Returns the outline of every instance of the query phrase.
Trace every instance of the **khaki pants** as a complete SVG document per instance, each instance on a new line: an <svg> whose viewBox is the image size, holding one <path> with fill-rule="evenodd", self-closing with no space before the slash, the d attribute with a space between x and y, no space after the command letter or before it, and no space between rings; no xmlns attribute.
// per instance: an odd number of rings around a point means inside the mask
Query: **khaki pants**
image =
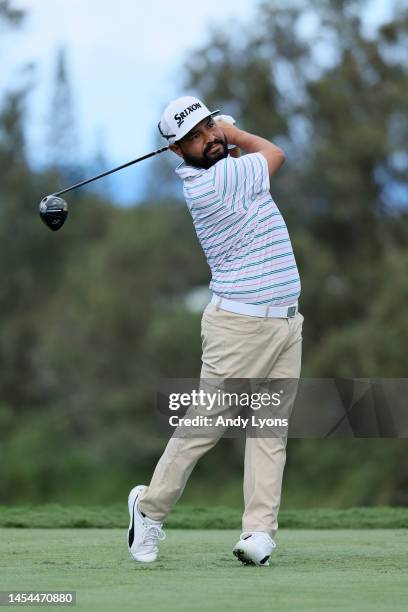
<svg viewBox="0 0 408 612"><path fill-rule="evenodd" d="M201 379L250 378L299 378L301 367L302 333L303 316L298 312L294 318L261 318L227 312L210 303L204 311L202 319L202 343L203 349ZM265 531L273 537L277 531L283 472L286 459L286 439L270 437L247 437L245 447L244 476L244 499L245 509L242 520L242 531ZM140 504L141 510L152 519L163 521L179 498L196 463L221 438L222 430L210 437L180 437L173 435L157 465L149 486L144 492Z"/></svg>

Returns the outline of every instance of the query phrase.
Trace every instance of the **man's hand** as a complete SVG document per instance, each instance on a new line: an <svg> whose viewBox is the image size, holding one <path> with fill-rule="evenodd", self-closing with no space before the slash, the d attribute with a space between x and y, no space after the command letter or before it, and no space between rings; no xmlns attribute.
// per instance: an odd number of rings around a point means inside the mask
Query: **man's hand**
<svg viewBox="0 0 408 612"><path fill-rule="evenodd" d="M222 128L234 126L236 122L232 116L228 115L219 115L214 118L217 125ZM234 158L239 158L241 153L239 148L232 143L226 134L223 128L223 132L228 142L229 155Z"/></svg>
<svg viewBox="0 0 408 612"><path fill-rule="evenodd" d="M237 137L240 130L232 124L221 119L218 119L216 122L217 126L220 127L228 141L228 144L232 144L238 146L237 142L235 140Z"/></svg>

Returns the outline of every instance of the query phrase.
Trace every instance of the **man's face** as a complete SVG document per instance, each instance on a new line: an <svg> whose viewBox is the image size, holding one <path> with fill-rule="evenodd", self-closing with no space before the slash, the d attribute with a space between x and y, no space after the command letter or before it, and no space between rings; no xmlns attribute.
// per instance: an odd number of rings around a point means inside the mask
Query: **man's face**
<svg viewBox="0 0 408 612"><path fill-rule="evenodd" d="M222 130L217 125L212 116L210 116L199 123L185 136L169 148L185 159L186 163L195 167L208 169L218 161L228 156L227 140Z"/></svg>

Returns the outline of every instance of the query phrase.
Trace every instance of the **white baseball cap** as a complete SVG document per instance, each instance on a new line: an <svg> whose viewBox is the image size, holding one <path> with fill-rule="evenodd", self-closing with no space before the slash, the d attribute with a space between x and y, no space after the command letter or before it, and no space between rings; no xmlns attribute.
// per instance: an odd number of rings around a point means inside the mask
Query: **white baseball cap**
<svg viewBox="0 0 408 612"><path fill-rule="evenodd" d="M219 110L211 112L202 101L193 96L183 96L169 103L165 109L158 125L159 132L171 145L182 138L196 125L204 119L220 112Z"/></svg>

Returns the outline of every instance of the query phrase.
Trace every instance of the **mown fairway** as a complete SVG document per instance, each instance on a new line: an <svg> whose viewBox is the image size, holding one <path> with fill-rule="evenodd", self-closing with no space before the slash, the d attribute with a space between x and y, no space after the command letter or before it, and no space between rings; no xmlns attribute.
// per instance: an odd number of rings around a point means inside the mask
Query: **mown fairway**
<svg viewBox="0 0 408 612"><path fill-rule="evenodd" d="M225 530L167 530L167 539L162 543L160 560L150 565L137 565L128 555L125 540L125 530L113 529L17 529L0 529L0 589L5 590L38 590L53 589L77 591L77 609L102 612L139 610L148 612L250 610L263 611L280 610L405 610L408 597L408 530L309 530L281 529L277 538L278 546L269 568L242 567L230 552L239 535L239 531Z"/></svg>

